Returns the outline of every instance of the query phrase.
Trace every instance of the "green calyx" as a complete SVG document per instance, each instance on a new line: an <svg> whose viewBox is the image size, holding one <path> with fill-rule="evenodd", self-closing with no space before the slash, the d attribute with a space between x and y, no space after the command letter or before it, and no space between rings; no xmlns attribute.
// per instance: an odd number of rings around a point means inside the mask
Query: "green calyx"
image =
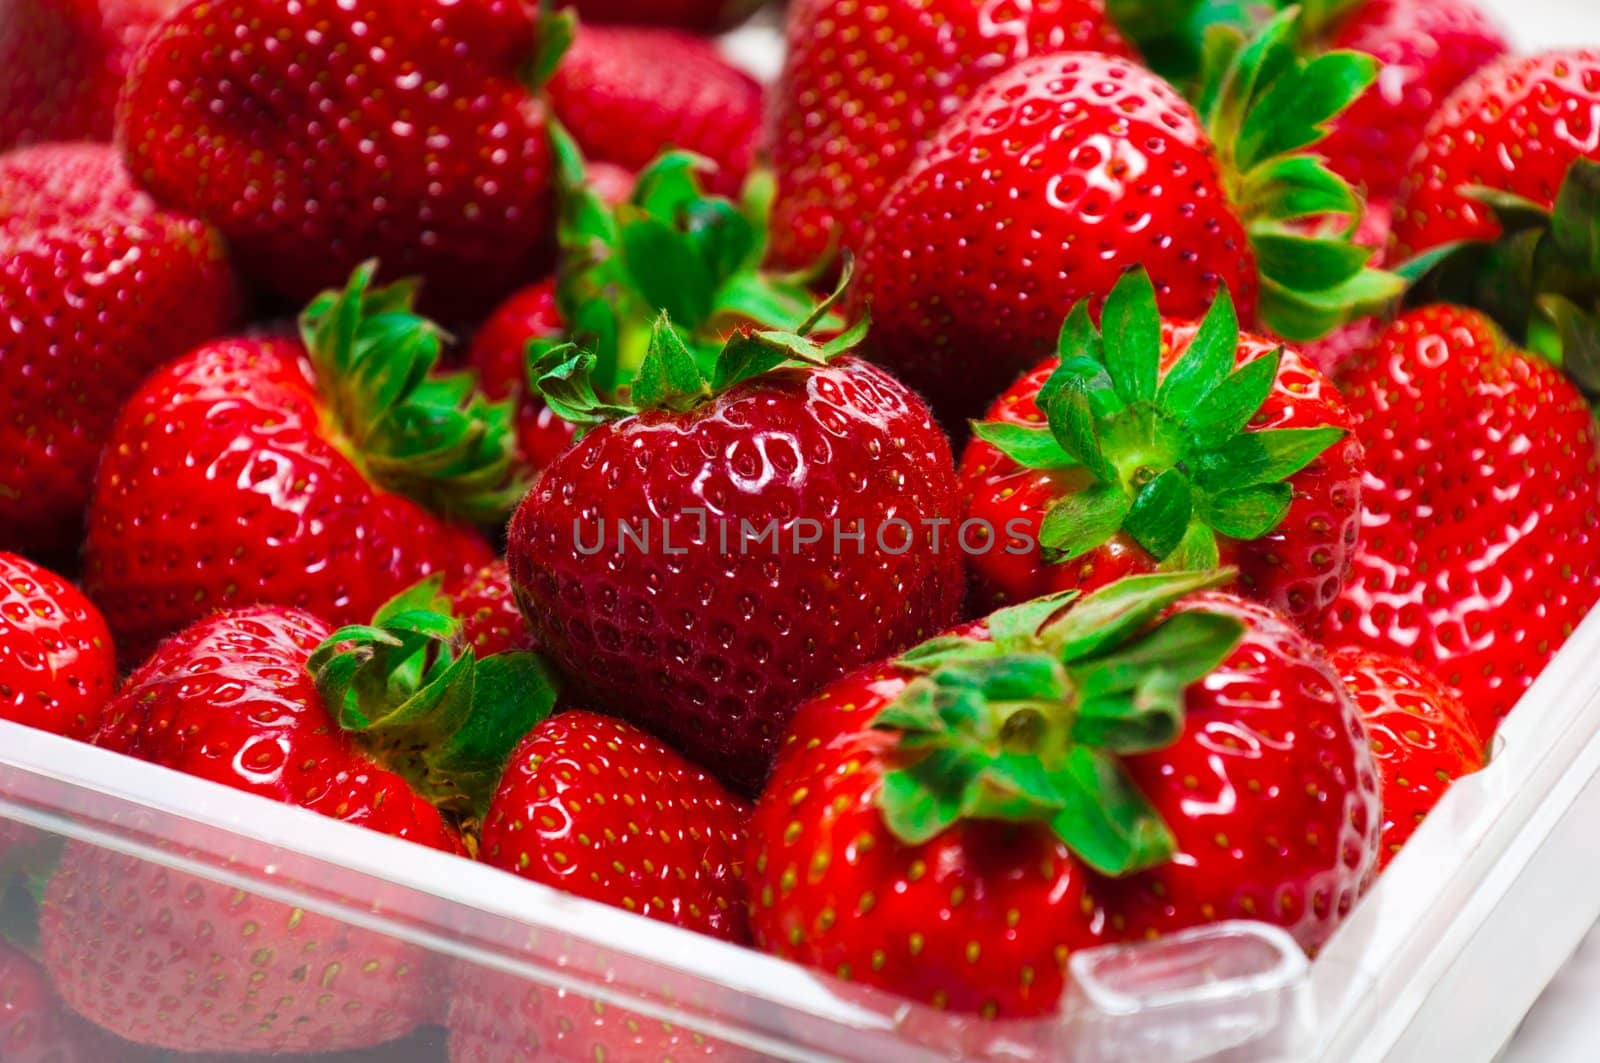
<svg viewBox="0 0 1600 1063"><path fill-rule="evenodd" d="M1494 210L1503 232L1496 240L1452 243L1425 253L1398 270L1415 284L1406 301L1412 305L1446 302L1477 309L1492 317L1514 343L1543 356L1562 369L1592 403L1600 399L1600 162L1580 159L1569 168L1551 208L1496 190L1477 186L1464 191Z"/></svg>
<svg viewBox="0 0 1600 1063"><path fill-rule="evenodd" d="M575 41L579 22L576 12L569 8L555 9L551 3L541 1L536 22L536 49L522 73L522 82L535 91L542 91L554 75L561 62Z"/></svg>
<svg viewBox="0 0 1600 1063"><path fill-rule="evenodd" d="M336 722L385 766L406 778L423 798L463 819L483 816L515 745L553 710L558 693L555 678L536 653L510 652L479 659L461 644L460 625L450 614L450 601L440 593L441 580L434 576L397 596L381 608L370 625L349 626L336 632L314 651L307 666Z"/></svg>
<svg viewBox="0 0 1600 1063"><path fill-rule="evenodd" d="M1059 347L1061 362L1036 399L1048 422L1045 427L979 422L973 432L1026 468L1082 471L1090 483L1057 501L1044 515L1038 540L1044 557L1054 563L1081 557L1123 531L1168 569L1208 569L1219 564L1218 535L1237 540L1254 540L1274 530L1287 514L1294 492L1287 480L1344 437L1343 428L1246 430L1273 389L1282 351L1235 368L1240 334L1231 297L1221 292L1183 355L1163 375L1161 325L1154 288L1143 269L1126 274L1105 301L1101 330L1091 324L1086 302L1076 306L1063 327Z"/></svg>
<svg viewBox="0 0 1600 1063"><path fill-rule="evenodd" d="M1329 122L1355 101L1376 78L1377 61L1368 55L1335 51L1305 59L1297 46L1299 7L1292 7L1268 21L1252 40L1227 25L1213 26L1206 36L1204 66L1195 101L1217 148L1232 202L1244 222L1257 258L1262 284L1261 320L1277 334L1293 341L1314 341L1353 319L1383 310L1403 293L1404 283L1397 275L1367 267L1373 253L1352 240L1365 207L1355 190L1309 151L1326 136Z"/></svg>
<svg viewBox="0 0 1600 1063"><path fill-rule="evenodd" d="M594 354L593 383L601 394L614 395L629 385L649 350L660 314L667 314L681 344L707 364L716 357L724 330L736 326L792 331L812 317L816 300L809 287L810 275L777 275L761 270L768 248L768 220L776 186L770 173L757 172L748 180L740 203L702 191L699 175L711 164L681 150L664 154L639 175L631 200L613 208L604 203L587 183L584 159L574 140L555 123L551 133L559 168L561 195L559 241L563 255L557 297L574 341ZM831 316L825 324L836 329L844 323ZM532 352L536 363L548 348Z"/></svg>
<svg viewBox="0 0 1600 1063"><path fill-rule="evenodd" d="M991 642L948 635L913 649L897 662L919 676L873 720L874 728L899 733L894 767L886 774L878 805L890 830L906 844L924 843L962 819L1047 823L1077 856L1102 875L1127 875L1171 859L1177 847L1170 830L1131 779L1119 758L1166 748L1183 734L1185 688L1215 670L1236 649L1246 629L1236 618L1196 610L1158 619L1169 607L1196 591L1221 585L1234 576L1227 570L1136 576L1081 598L1073 591L999 611L988 620Z"/></svg>
<svg viewBox="0 0 1600 1063"><path fill-rule="evenodd" d="M597 354L570 343L545 350L533 368L534 384L552 410L569 422L587 428L653 408L686 412L732 387L781 368L824 365L858 346L870 327L866 318L828 341L812 340L813 331L834 320L832 311L850 284L852 265L847 256L838 288L791 332L740 326L717 350L688 344L666 310L655 321L644 357L625 398L612 402L602 397L596 382L602 366Z"/></svg>
<svg viewBox="0 0 1600 1063"><path fill-rule="evenodd" d="M375 289L371 286L378 266L371 261L357 268L344 291L324 292L301 315L300 332L317 374L318 384L349 456L380 486L408 496L437 512L484 524L502 521L523 493L514 465L513 404L488 402L477 389L477 377L469 372L434 375L441 354L442 334L436 325L413 312L417 286L413 280Z"/></svg>

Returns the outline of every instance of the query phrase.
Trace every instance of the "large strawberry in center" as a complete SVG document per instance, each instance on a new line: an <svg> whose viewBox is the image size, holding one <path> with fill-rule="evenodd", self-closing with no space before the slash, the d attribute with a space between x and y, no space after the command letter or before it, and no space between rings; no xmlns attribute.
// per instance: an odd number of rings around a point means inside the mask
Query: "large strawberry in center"
<svg viewBox="0 0 1600 1063"><path fill-rule="evenodd" d="M302 0L236 0L232 3L190 3L161 26L137 58L120 105L119 132L135 174L163 203L181 206L221 229L255 281L297 303L340 281L360 262L377 256L393 276L421 274L435 307L450 316L484 310L534 274L553 234L553 202L545 108L523 80L525 68L542 68L534 7L519 0Z"/></svg>

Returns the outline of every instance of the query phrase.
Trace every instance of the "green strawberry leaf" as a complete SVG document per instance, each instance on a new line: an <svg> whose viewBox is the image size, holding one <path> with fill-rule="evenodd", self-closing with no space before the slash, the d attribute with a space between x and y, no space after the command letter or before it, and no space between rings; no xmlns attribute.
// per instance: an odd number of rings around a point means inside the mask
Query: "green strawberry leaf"
<svg viewBox="0 0 1600 1063"><path fill-rule="evenodd" d="M1157 306L1155 290L1147 272L1141 269L1125 273L1107 297L1102 314L1103 351L1105 368L1123 402L1129 405L1153 399L1157 388L1161 350L1161 319Z"/></svg>
<svg viewBox="0 0 1600 1063"><path fill-rule="evenodd" d="M1266 357L1255 359L1233 372L1192 408L1184 423L1194 446L1204 449L1220 446L1244 430L1269 396L1277 378L1281 362L1282 347Z"/></svg>
<svg viewBox="0 0 1600 1063"><path fill-rule="evenodd" d="M1058 783L1063 806L1052 822L1053 830L1078 858L1098 873L1109 876L1124 876L1164 864L1177 853L1177 841L1115 757L1087 746L1076 746L1068 753Z"/></svg>
<svg viewBox="0 0 1600 1063"><path fill-rule="evenodd" d="M1119 531L1133 506L1134 501L1120 482L1094 484L1078 492L1064 496L1047 511L1042 521L1038 539L1042 554L1048 563L1059 563L1075 559L1102 545Z"/></svg>
<svg viewBox="0 0 1600 1063"><path fill-rule="evenodd" d="M975 421L971 423L973 435L994 447L1011 460L1024 467L1045 470L1051 470L1078 467L1080 463L1066 452L1048 427L1032 427L1003 422L985 422Z"/></svg>
<svg viewBox="0 0 1600 1063"><path fill-rule="evenodd" d="M658 318L654 327L648 352L640 367L633 387L632 400L640 408L688 409L712 395L712 389L700 370L695 357L673 325L665 310Z"/></svg>
<svg viewBox="0 0 1600 1063"><path fill-rule="evenodd" d="M1205 508L1205 521L1215 532L1237 539L1247 541L1262 537L1278 527L1287 515L1293 498L1293 490L1287 483L1269 483L1251 486L1210 496Z"/></svg>
<svg viewBox="0 0 1600 1063"><path fill-rule="evenodd" d="M1194 510L1194 496L1186 476L1177 469L1168 469L1140 489L1123 523L1124 530L1153 557L1164 558L1178 546L1185 534Z"/></svg>

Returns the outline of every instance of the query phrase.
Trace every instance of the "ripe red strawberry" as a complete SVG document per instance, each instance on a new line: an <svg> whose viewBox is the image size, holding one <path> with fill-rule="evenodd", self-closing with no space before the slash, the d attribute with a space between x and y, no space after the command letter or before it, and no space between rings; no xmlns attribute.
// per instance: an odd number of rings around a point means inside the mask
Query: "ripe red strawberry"
<svg viewBox="0 0 1600 1063"><path fill-rule="evenodd" d="M1477 312L1438 306L1408 313L1392 324L1341 380L1367 456L1362 543L1342 596L1324 619L1323 634L1329 646L1357 645L1415 660L1429 667L1460 694L1480 733L1486 738L1600 597L1600 467L1594 423L1582 395L1547 362L1510 347L1490 322Z"/></svg>
<svg viewBox="0 0 1600 1063"><path fill-rule="evenodd" d="M111 140L117 98L137 50L159 20L175 7L180 0L7 0L0 18L0 150L41 141Z"/></svg>
<svg viewBox="0 0 1600 1063"><path fill-rule="evenodd" d="M673 26L685 29L708 32L729 28L746 18L763 4L765 0L570 0L570 4L586 22Z"/></svg>
<svg viewBox="0 0 1600 1063"><path fill-rule="evenodd" d="M162 209L135 188L112 147L72 143L21 149L0 157L0 313L9 325L0 341L0 546L54 561L71 561L81 536L82 516L100 453L121 406L144 376L172 357L228 328L237 312L232 280L220 239L193 217Z"/></svg>
<svg viewBox="0 0 1600 1063"><path fill-rule="evenodd" d="M130 402L116 427L96 484L85 554L86 586L109 619L125 662L148 652L161 637L215 610L262 602L298 606L337 622L358 622L388 597L433 571L469 577L492 558L478 533L437 513L490 522L501 519L519 493L510 479L513 462L509 405L490 405L474 394L471 375L429 377L441 344L435 327L410 313L411 286L368 291L372 267L360 268L344 293L326 293L302 318L303 343L281 338L224 340L198 348L151 377Z"/></svg>
<svg viewBox="0 0 1600 1063"><path fill-rule="evenodd" d="M762 129L764 94L759 82L723 59L713 42L674 30L626 27L583 26L548 85L552 109L586 154L638 172L668 148L694 152L717 164L706 183L713 192L736 194L753 163Z"/></svg>
<svg viewBox="0 0 1600 1063"><path fill-rule="evenodd" d="M561 317L554 280L546 280L522 289L500 306L476 333L468 359L471 366L478 372L483 392L491 401L515 403L517 446L519 459L532 471L542 470L573 442L576 427L558 417L537 395L529 380L529 345L539 341L558 343L565 337L565 325Z"/></svg>
<svg viewBox="0 0 1600 1063"><path fill-rule="evenodd" d="M1426 124L1458 85L1485 65L1509 53L1510 46L1497 24L1471 0L1367 0L1339 25L1329 40L1330 47L1369 54L1382 63L1377 81L1337 119L1319 149L1332 170L1374 198L1390 198L1398 192L1407 172L1407 162L1421 141Z"/></svg>
<svg viewBox="0 0 1600 1063"><path fill-rule="evenodd" d="M583 711L567 711L535 727L515 750L482 826L480 861L547 885L736 943L749 940L742 877L746 806L712 779L654 738L621 721Z"/></svg>
<svg viewBox="0 0 1600 1063"><path fill-rule="evenodd" d="M891 185L902 174L923 142L986 81L1015 63L1038 53L1080 49L1128 55L1128 46L1107 17L1103 0L1051 0L1006 9L1002 18L982 4L907 0L862 4L852 0L795 0L788 8L786 65L775 98L772 153L781 191L774 218L776 261L791 269L809 268L834 249L859 250L866 226Z"/></svg>
<svg viewBox="0 0 1600 1063"><path fill-rule="evenodd" d="M1485 743L1477 733L1464 704L1436 676L1416 662L1359 649L1343 649L1329 655L1365 723L1381 779L1383 818L1379 871L1386 867L1455 780L1482 769L1486 760Z"/></svg>
<svg viewBox="0 0 1600 1063"><path fill-rule="evenodd" d="M423 584L383 607L370 626L337 630L303 611L266 606L215 614L171 639L132 676L108 712L100 743L172 769L444 851L465 853L458 834L436 806L480 816L517 738L553 704L554 694L529 654L480 661L454 651L455 624L440 609L436 585ZM76 1011L122 1038L171 1050L269 1053L327 1051L375 1045L402 1035L437 1013L438 989L426 951L329 918L92 846L72 843L46 889L40 923L43 954L54 983Z"/></svg>
<svg viewBox="0 0 1600 1063"><path fill-rule="evenodd" d="M1370 254L1342 233L1302 234L1309 222L1332 215L1357 216L1362 208L1351 189L1306 152L1321 138L1323 126L1370 80L1371 58L1336 52L1308 62L1295 55L1293 10L1269 23L1254 42L1241 47L1201 116L1167 84L1130 60L1080 52L1032 58L988 82L940 131L870 215L858 301L874 315L871 353L926 396L943 419L970 416L1053 349L1061 319L1082 298L1098 303L1122 275L1138 265L1149 269L1164 314L1199 319L1222 286L1231 292L1243 321L1295 341L1311 340L1399 294L1399 279L1364 268Z"/></svg>
<svg viewBox="0 0 1600 1063"><path fill-rule="evenodd" d="M564 350L552 351L540 386L558 412L596 427L545 471L512 520L508 558L520 601L541 646L575 682L583 700L652 730L738 791L758 787L789 713L799 700L851 667L911 644L953 621L962 596L961 564L948 524L957 514L949 446L918 398L881 370L843 355L860 340L859 328L822 347L797 335L741 330L729 341L708 380L668 322L660 323L627 407L597 403L588 378L596 359Z"/></svg>
<svg viewBox="0 0 1600 1063"><path fill-rule="evenodd" d="M199 215L221 229L252 280L296 304L340 282L362 261L378 257L389 277L421 275L431 304L447 317L472 316L540 273L553 236L552 178L544 107L522 77L548 66L532 6L519 0L364 0L234 1L189 4L161 26L136 59L119 111L119 134L135 174L161 201Z"/></svg>
<svg viewBox="0 0 1600 1063"><path fill-rule="evenodd" d="M1071 951L1108 942L1138 940L1217 920L1247 918L1280 924L1311 950L1327 939L1371 877L1377 854L1379 811L1376 772L1359 717L1322 652L1271 610L1221 593L1192 593L1218 577L1191 573L1130 578L1067 607L1069 594L1012 608L840 681L799 709L750 826L752 926L761 947L834 974L958 1011L1016 1018L1047 1013L1058 1007Z"/></svg>
<svg viewBox="0 0 1600 1063"><path fill-rule="evenodd" d="M1222 563L1238 566L1242 593L1261 599L1301 623L1312 622L1337 598L1355 550L1360 520L1363 462L1349 411L1333 386L1292 349L1240 331L1225 291L1200 326L1161 320L1149 278L1140 270L1126 276L1105 301L1105 337L1090 325L1086 305L1079 303L1061 333L1059 357L1049 359L1000 397L966 449L960 469L964 519L993 530L989 550L967 552L977 603L986 608L1069 589L1094 589L1129 573L1153 571L1158 566L1203 569Z"/></svg>
<svg viewBox="0 0 1600 1063"><path fill-rule="evenodd" d="M56 575L19 556L0 552L0 718L87 742L99 731L103 709L116 689L117 671L113 642L102 615L81 591Z"/></svg>
<svg viewBox="0 0 1600 1063"><path fill-rule="evenodd" d="M128 1046L122 1045L68 1010L51 986L42 968L25 954L0 939L0 1058L10 1063L129 1063Z"/></svg>
<svg viewBox="0 0 1600 1063"><path fill-rule="evenodd" d="M479 659L506 652L536 650L537 646L529 626L518 605L506 562L497 559L478 572L468 583L449 592L454 613L462 623L461 637L463 646L472 649Z"/></svg>

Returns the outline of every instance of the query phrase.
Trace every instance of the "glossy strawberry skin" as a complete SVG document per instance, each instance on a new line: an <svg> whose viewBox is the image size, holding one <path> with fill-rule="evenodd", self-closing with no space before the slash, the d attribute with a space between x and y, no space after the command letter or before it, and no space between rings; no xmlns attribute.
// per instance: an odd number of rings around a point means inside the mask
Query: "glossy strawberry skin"
<svg viewBox="0 0 1600 1063"><path fill-rule="evenodd" d="M1359 649L1342 649L1329 655L1364 721L1381 778L1383 817L1379 871L1386 867L1455 780L1484 768L1486 759L1485 746L1460 699L1433 674L1413 661Z"/></svg>
<svg viewBox="0 0 1600 1063"><path fill-rule="evenodd" d="M480 314L536 272L553 238L553 186L544 107L518 77L537 49L533 7L518 0L481 0L467 5L444 0L313 0L289 5L272 0L230 0L189 5L163 24L139 54L120 104L118 126L133 172L158 199L204 217L224 233L253 280L296 306L343 282L360 262L377 257L389 279L420 275L430 311L452 320Z"/></svg>
<svg viewBox="0 0 1600 1063"><path fill-rule="evenodd" d="M1362 544L1341 598L1323 619L1322 634L1329 646L1358 645L1412 659L1428 666L1461 695L1480 733L1487 738L1600 596L1596 543L1600 530L1600 481L1593 419L1581 395L1548 363L1510 348L1488 320L1473 312L1442 306L1410 312L1392 324L1341 380L1367 454Z"/></svg>
<svg viewBox="0 0 1600 1063"><path fill-rule="evenodd" d="M310 362L298 340L229 340L201 346L151 377L123 410L98 476L85 551L85 583L90 595L108 616L124 662L136 661L166 635L218 609L266 602L304 608L337 624L365 623L385 600L435 571L466 579L493 558L477 532L445 522L410 500L375 487L326 431L330 418L315 390Z"/></svg>
<svg viewBox="0 0 1600 1063"><path fill-rule="evenodd" d="M136 188L112 147L72 143L21 149L0 158L0 312L10 324L0 344L0 546L61 564L74 560L97 461L121 406L146 373L229 327L238 311L232 276L219 236L198 219L160 208Z"/></svg>
<svg viewBox="0 0 1600 1063"><path fill-rule="evenodd" d="M464 585L450 591L454 614L462 624L461 640L481 659L498 653L537 650L537 644L517 602L508 567L503 560L496 559L482 569Z"/></svg>
<svg viewBox="0 0 1600 1063"><path fill-rule="evenodd" d="M583 26L549 85L551 108L588 157L604 160L637 172L671 147L693 152L714 162L717 170L706 177L707 190L720 195L736 195L753 162L760 141L765 97L760 83L725 60L711 41L679 31L633 27Z"/></svg>
<svg viewBox="0 0 1600 1063"><path fill-rule="evenodd" d="M557 303L554 280L544 280L514 293L489 317L475 336L467 361L479 374L480 388L493 401L517 399L516 425L519 455L528 468L537 472L550 464L573 440L576 428L556 415L534 394L528 383L528 343L537 340L558 340L566 331Z"/></svg>
<svg viewBox="0 0 1600 1063"><path fill-rule="evenodd" d="M962 595L961 561L948 524L938 547L924 521L956 519L956 493L948 445L919 399L881 370L849 357L817 369L776 371L728 391L686 415L652 411L599 427L547 469L512 520L508 558L518 595L541 646L574 682L576 696L655 732L737 791L758 787L789 714L800 700L848 669L929 637L954 620ZM867 530L864 548L832 542L833 527ZM652 533L647 551L622 537L621 526ZM706 540L694 548L702 522L689 508L706 509ZM795 544L813 531L802 520L818 522L820 542ZM758 538L775 522L778 538Z"/></svg>
<svg viewBox="0 0 1600 1063"><path fill-rule="evenodd" d="M1405 179L1407 162L1421 141L1426 124L1456 87L1479 69L1509 53L1511 47L1499 28L1472 0L1371 0L1357 7L1328 42L1331 49L1356 51L1374 56L1382 63L1377 82L1332 124L1330 135L1317 147L1334 171L1375 199L1394 196Z"/></svg>
<svg viewBox="0 0 1600 1063"><path fill-rule="evenodd" d="M1051 0L1007 8L1002 20L989 4L971 0L889 0L865 4L850 0L798 0L789 5L786 62L774 104L772 161L781 187L773 218L774 258L790 269L810 267L832 250L861 250L866 225L889 189L910 164L921 144L988 80L1019 61L1039 53L1083 49L1127 55L1130 49L1106 16L1103 0Z"/></svg>
<svg viewBox="0 0 1600 1063"><path fill-rule="evenodd" d="M1389 260L1397 263L1455 240L1493 239L1500 231L1491 209L1462 193L1464 186L1481 185L1551 206L1570 164L1580 158L1600 158L1600 51L1568 51L1507 58L1482 69L1457 89L1427 126L1397 202Z"/></svg>
<svg viewBox="0 0 1600 1063"><path fill-rule="evenodd" d="M749 940L742 877L746 805L656 739L623 722L584 711L566 711L538 726L516 749L484 821L479 860L546 885L735 943Z"/></svg>
<svg viewBox="0 0 1600 1063"><path fill-rule="evenodd" d="M585 23L621 23L633 25L669 26L704 32L725 29L741 21L763 4L764 0L571 0L570 6L574 8Z"/></svg>
<svg viewBox="0 0 1600 1063"><path fill-rule="evenodd" d="M1249 543L1221 540L1224 561L1241 568L1240 593L1263 600L1302 624L1313 623L1337 598L1355 553L1360 524L1363 457L1349 411L1332 384L1289 347L1284 347L1276 384L1250 426L1255 430L1333 426L1351 433L1290 479L1296 497L1283 523L1267 536ZM1085 473L1025 469L979 438L969 441L959 469L964 519L981 519L1029 547L1026 552L1001 549L967 556L974 603L983 611L1067 589L1093 590L1126 575L1154 571L1155 560L1123 533L1082 557L1060 564L1045 564L1037 545L1044 514L1053 501L1087 486ZM994 402L986 420L1040 426L1046 422L1035 399L1059 362L1052 356ZM1197 326L1168 322L1163 325L1163 372L1187 350ZM1278 343L1244 333L1235 364L1243 365L1273 353Z"/></svg>
<svg viewBox="0 0 1600 1063"><path fill-rule="evenodd" d="M103 616L81 591L55 574L19 556L0 552L0 718L82 741L90 740L99 730L103 710L115 691L117 676L115 650Z"/></svg>
<svg viewBox="0 0 1600 1063"><path fill-rule="evenodd" d="M1226 200L1214 151L1191 107L1165 82L1128 60L1085 52L1029 59L989 82L930 141L873 215L860 266L858 299L873 312L872 355L925 395L947 424L973 414L1054 350L1062 321L1080 299L1101 300L1127 270L1141 264L1149 270L1163 312L1177 318L1201 318L1222 283L1227 285L1246 326L1255 319L1259 293L1255 258L1242 224Z"/></svg>
<svg viewBox="0 0 1600 1063"><path fill-rule="evenodd" d="M1108 942L1137 940L1220 919L1253 918L1284 925L1308 949L1324 942L1370 879L1376 858L1379 814L1376 773L1360 720L1323 653L1269 609L1228 595L1207 593L1178 606L1235 615L1248 625L1245 640L1213 675L1188 690L1186 731L1174 746L1125 761L1136 783L1174 832L1182 855L1167 865L1114 881L1085 869L1046 826L962 821L921 846L905 846L886 831L876 802L895 739L869 722L908 685L911 675L890 665L872 666L840 681L799 709L750 826L752 922L758 946L828 972L960 1011L1017 1018L1048 1013L1058 1006L1070 952ZM986 638L981 621L959 632Z"/></svg>
<svg viewBox="0 0 1600 1063"><path fill-rule="evenodd" d="M8 0L0 17L0 150L32 143L84 140L110 142L117 99L136 51L160 19L178 5L179 0Z"/></svg>

